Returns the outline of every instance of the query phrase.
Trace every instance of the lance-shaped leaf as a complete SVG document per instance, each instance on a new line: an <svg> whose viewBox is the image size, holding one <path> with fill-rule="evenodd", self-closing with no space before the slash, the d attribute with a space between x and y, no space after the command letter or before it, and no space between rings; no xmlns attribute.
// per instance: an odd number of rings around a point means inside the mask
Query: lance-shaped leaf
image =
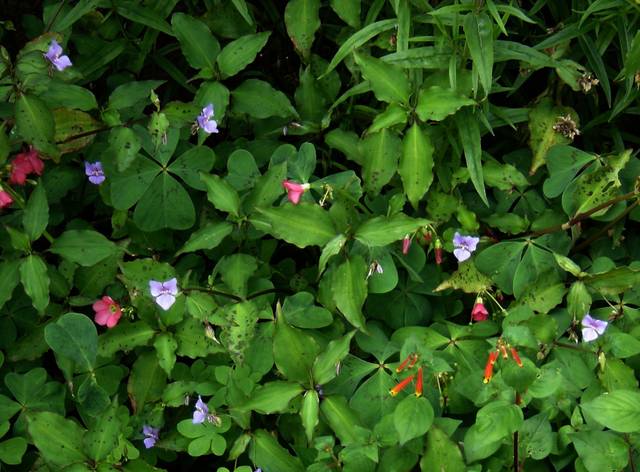
<svg viewBox="0 0 640 472"><path fill-rule="evenodd" d="M322 385L328 382L337 376L337 374L340 363L349 353L350 342L357 331L353 331L338 339L332 340L321 354L316 359L313 366L313 378L316 383Z"/></svg>
<svg viewBox="0 0 640 472"><path fill-rule="evenodd" d="M364 260L361 256L357 255L347 259L335 269L332 275L331 288L336 306L349 322L358 329L364 330L366 322L362 311L362 307L367 296L367 283L366 278L368 267Z"/></svg>
<svg viewBox="0 0 640 472"><path fill-rule="evenodd" d="M464 109L455 114L459 136L463 148L466 164L470 177L475 189L485 205L489 206L485 190L482 165L482 159L481 136L477 117L468 109Z"/></svg>
<svg viewBox="0 0 640 472"><path fill-rule="evenodd" d="M66 259L79 265L89 267L111 256L118 254L119 248L102 234L92 230L68 230L58 237L50 248L50 251L61 256Z"/></svg>
<svg viewBox="0 0 640 472"><path fill-rule="evenodd" d="M314 430L319 421L319 397L317 391L315 390L308 390L304 397L302 406L300 410L300 417L309 443L312 442Z"/></svg>
<svg viewBox="0 0 640 472"><path fill-rule="evenodd" d="M217 58L217 62L224 78L234 76L254 61L257 55L266 44L271 32L262 32L255 34L242 36L226 45Z"/></svg>
<svg viewBox="0 0 640 472"><path fill-rule="evenodd" d="M315 34L321 25L319 16L320 0L289 0L285 9L284 18L287 32L296 50L303 58L306 63L309 60L310 52L314 39Z"/></svg>
<svg viewBox="0 0 640 472"><path fill-rule="evenodd" d="M397 66L386 63L379 59L369 56L363 55L356 53L354 57L365 79L369 81L375 95L378 100L391 103L392 102L408 103L410 92L409 82L405 75L404 70Z"/></svg>
<svg viewBox="0 0 640 472"><path fill-rule="evenodd" d="M25 291L32 300L33 305L39 313L43 313L49 303L49 293L50 279L48 275L46 265L40 256L36 255L30 255L23 259L20 265L20 271L21 281Z"/></svg>
<svg viewBox="0 0 640 472"><path fill-rule="evenodd" d="M434 149L429 135L422 130L418 123L415 123L404 136L402 153L398 170L402 180L405 193L412 206L417 209L419 201L429 188L433 180L433 153Z"/></svg>
<svg viewBox="0 0 640 472"><path fill-rule="evenodd" d="M254 464L260 464L265 471L292 472L303 472L305 469L298 458L293 456L279 444L276 438L267 431L260 429L253 432L253 436L251 441L249 455Z"/></svg>
<svg viewBox="0 0 640 472"><path fill-rule="evenodd" d="M427 432L433 423L434 417L434 412L430 403L426 398L413 395L407 395L397 406L394 413L394 425L399 437L401 445L414 438L421 436Z"/></svg>
<svg viewBox="0 0 640 472"><path fill-rule="evenodd" d="M15 103L15 116L16 130L21 137L27 142L34 145L38 149L42 150L46 148L52 147L51 142L53 140L55 132L55 123L52 113L46 105L40 98L25 94L19 97Z"/></svg>
<svg viewBox="0 0 640 472"><path fill-rule="evenodd" d="M233 104L233 110L238 113L245 113L254 118L262 119L274 116L285 118L297 116L298 114L285 94L273 88L269 83L255 79L249 79L245 81L232 92Z"/></svg>
<svg viewBox="0 0 640 472"><path fill-rule="evenodd" d="M166 228L179 229L187 229L194 225L195 219L195 209L188 193L177 180L166 172L162 172L154 180L137 205L133 217L135 224L144 231L155 231Z"/></svg>
<svg viewBox="0 0 640 472"><path fill-rule="evenodd" d="M240 201L237 191L229 184L218 176L201 173L201 179L205 184L207 191L207 198L218 210L233 214L234 216L238 216L240 207Z"/></svg>
<svg viewBox="0 0 640 472"><path fill-rule="evenodd" d="M395 174L402 148L400 139L393 133L387 129L384 129L379 132L369 135L360 142L360 153L363 157L362 161L363 175L366 190L372 194L378 194L384 185L388 183Z"/></svg>
<svg viewBox="0 0 640 472"><path fill-rule="evenodd" d="M178 255L203 249L212 249L218 246L233 230L233 225L227 222L221 221L219 222L211 222L202 228L191 234L188 240L176 255Z"/></svg>
<svg viewBox="0 0 640 472"><path fill-rule="evenodd" d="M290 326L286 321L279 308L277 308L276 327L273 343L274 360L279 371L284 375L286 379L303 383L310 383L311 375L311 370L314 360L318 354L319 348L315 340L308 334L304 331Z"/></svg>
<svg viewBox="0 0 640 472"><path fill-rule="evenodd" d="M464 19L463 26L466 40L473 63L474 73L478 75L480 83L482 86L486 96L490 93L492 82L492 71L494 59L493 49L494 43L492 21L487 14L481 13L469 12Z"/></svg>
<svg viewBox="0 0 640 472"><path fill-rule="evenodd" d="M407 234L411 234L429 223L430 221L422 218L411 218L402 213L398 213L389 217L383 216L374 217L361 224L357 229L354 236L360 242L370 247L385 246L399 240L404 238Z"/></svg>
<svg viewBox="0 0 640 472"><path fill-rule="evenodd" d="M312 245L323 246L333 239L338 234L328 212L316 204L301 203L297 205L287 204L281 207L258 209L259 216L250 219L258 228L268 232L276 237L284 240L301 248Z"/></svg>
<svg viewBox="0 0 640 472"><path fill-rule="evenodd" d="M296 382L273 381L275 382L269 382L259 387L253 392L250 399L239 407L241 410L256 411L262 414L271 414L279 412L285 412L291 400L299 395L303 390L300 384Z"/></svg>
<svg viewBox="0 0 640 472"><path fill-rule="evenodd" d="M183 13L175 13L172 18L172 30L179 42L184 55L191 66L196 69L206 69L214 70L216 57L220 51L220 46L217 40L211 33L207 25L201 21Z"/></svg>
<svg viewBox="0 0 640 472"><path fill-rule="evenodd" d="M146 346L155 334L155 330L143 321L139 321L131 323L121 321L118 325L99 336L98 341L98 348L97 352L100 357L108 357L119 351L128 352L139 346Z"/></svg>
<svg viewBox="0 0 640 472"><path fill-rule="evenodd" d="M448 116L453 114L461 108L475 104L475 101L469 98L457 91L436 85L434 85L420 91L416 108L416 113L422 121L432 120L433 121L442 121Z"/></svg>
<svg viewBox="0 0 640 472"><path fill-rule="evenodd" d="M532 176L542 166L546 163L547 154L552 146L559 144L568 144L572 141L555 130L554 126L562 116L570 116L577 125L579 121L576 113L572 108L555 106L550 99L545 98L532 109L529 114L529 123L530 137L529 144L533 154L532 164L529 172Z"/></svg>

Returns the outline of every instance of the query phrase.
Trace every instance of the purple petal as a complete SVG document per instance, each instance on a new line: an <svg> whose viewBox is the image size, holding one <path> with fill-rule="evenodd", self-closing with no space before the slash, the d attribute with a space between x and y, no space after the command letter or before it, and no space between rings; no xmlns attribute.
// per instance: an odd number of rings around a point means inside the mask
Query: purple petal
<svg viewBox="0 0 640 472"><path fill-rule="evenodd" d="M152 437L148 437L143 440L143 442L144 444L147 449L154 447L156 442L156 438Z"/></svg>
<svg viewBox="0 0 640 472"><path fill-rule="evenodd" d="M463 236L462 236L457 232L455 232L453 239L453 244L456 246L461 246L463 243Z"/></svg>
<svg viewBox="0 0 640 472"><path fill-rule="evenodd" d="M173 295L177 295L178 291L177 283L177 279L176 278L172 278L162 283L165 294L167 291L168 293Z"/></svg>
<svg viewBox="0 0 640 472"><path fill-rule="evenodd" d="M193 414L192 424L200 424L205 422L206 418L206 414L203 412L199 410L195 410Z"/></svg>
<svg viewBox="0 0 640 472"><path fill-rule="evenodd" d="M476 250L477 245L479 242L480 238L471 236L464 236L463 239L463 245L468 248L469 251L472 252Z"/></svg>
<svg viewBox="0 0 640 472"><path fill-rule="evenodd" d="M59 43L54 39L53 39L50 44L47 52L45 55L49 60L53 61L53 59L58 57L62 54L63 50Z"/></svg>
<svg viewBox="0 0 640 472"><path fill-rule="evenodd" d="M204 129L207 124L207 118L201 115L200 114L197 118L197 122L198 126L200 129Z"/></svg>
<svg viewBox="0 0 640 472"><path fill-rule="evenodd" d="M594 329L590 327L588 327L582 329L582 335L583 341L588 342L592 341L598 338L599 336L598 332Z"/></svg>
<svg viewBox="0 0 640 472"><path fill-rule="evenodd" d="M150 280L149 282L149 286L151 294L153 297L157 297L163 293L164 292L163 287L163 283L154 280Z"/></svg>
<svg viewBox="0 0 640 472"><path fill-rule="evenodd" d="M159 306L165 310L165 311L170 309L173 304L174 304L176 299L175 296L168 294L164 294L162 295L161 295L156 298L156 302Z"/></svg>
<svg viewBox="0 0 640 472"><path fill-rule="evenodd" d="M210 134L219 132L217 126L217 122L214 120L210 120L205 123L203 127L202 125L201 127L206 133Z"/></svg>
<svg viewBox="0 0 640 472"><path fill-rule="evenodd" d="M92 184L99 185L105 181L105 176L103 175L90 175L88 179Z"/></svg>
<svg viewBox="0 0 640 472"><path fill-rule="evenodd" d="M206 107L202 109L202 115L200 116L204 116L206 120L208 120L212 117L214 116L214 111L213 104L209 103Z"/></svg>
<svg viewBox="0 0 640 472"><path fill-rule="evenodd" d="M156 434L156 429L149 425L143 425L143 435L148 436L155 437L157 433Z"/></svg>
<svg viewBox="0 0 640 472"><path fill-rule="evenodd" d="M68 56L64 55L57 58L53 58L52 62L57 69L58 71L62 71L66 68L72 65L72 64Z"/></svg>
<svg viewBox="0 0 640 472"><path fill-rule="evenodd" d="M458 248L453 251L454 255L459 262L463 262L470 258L471 254L467 249L463 248Z"/></svg>
<svg viewBox="0 0 640 472"><path fill-rule="evenodd" d="M585 328L589 328L594 330L599 335L603 334L608 324L608 322L591 317L589 314L586 314L582 321L582 326Z"/></svg>
<svg viewBox="0 0 640 472"><path fill-rule="evenodd" d="M208 407L202 400L200 396L198 396L198 399L195 406L196 409L201 411L205 413L206 414L208 414Z"/></svg>

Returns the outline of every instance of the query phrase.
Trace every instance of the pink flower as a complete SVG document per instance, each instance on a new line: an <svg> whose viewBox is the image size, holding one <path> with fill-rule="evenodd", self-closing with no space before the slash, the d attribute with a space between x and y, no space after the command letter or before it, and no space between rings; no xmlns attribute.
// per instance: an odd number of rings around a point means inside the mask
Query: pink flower
<svg viewBox="0 0 640 472"><path fill-rule="evenodd" d="M402 242L402 251L403 255L407 255L409 251L411 244L411 239L409 235L407 234L404 238Z"/></svg>
<svg viewBox="0 0 640 472"><path fill-rule="evenodd" d="M3 190L0 190L0 209L7 207L9 207L13 202L13 200L10 194Z"/></svg>
<svg viewBox="0 0 640 472"><path fill-rule="evenodd" d="M96 301L93 305L93 308L96 313L94 318L95 322L99 325L107 326L109 328L114 327L118 322L122 314L121 308L118 303L108 296L103 296L101 300Z"/></svg>
<svg viewBox="0 0 640 472"><path fill-rule="evenodd" d="M38 151L32 148L29 151L18 154L12 162L11 167L10 183L17 185L24 185L29 174L34 173L38 175L41 175L44 169L44 162L39 157Z"/></svg>
<svg viewBox="0 0 640 472"><path fill-rule="evenodd" d="M287 192L287 196L290 202L297 206L303 193L310 188L310 184L307 183L303 184L299 184L285 179L282 183L283 188L285 188Z"/></svg>
<svg viewBox="0 0 640 472"><path fill-rule="evenodd" d="M471 315L472 321L483 321L487 320L489 313L483 303L482 297L478 296L472 309Z"/></svg>

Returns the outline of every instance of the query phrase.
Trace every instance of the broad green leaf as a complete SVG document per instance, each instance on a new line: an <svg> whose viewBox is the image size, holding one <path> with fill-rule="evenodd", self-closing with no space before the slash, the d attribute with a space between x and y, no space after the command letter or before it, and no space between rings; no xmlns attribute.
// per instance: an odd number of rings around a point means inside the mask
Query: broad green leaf
<svg viewBox="0 0 640 472"><path fill-rule="evenodd" d="M595 155L580 150L566 145L554 145L548 151L546 158L547 167L549 172L549 176L545 181L543 185L543 193L549 198L554 198L562 194L562 193L582 168L596 159Z"/></svg>
<svg viewBox="0 0 640 472"><path fill-rule="evenodd" d="M364 260L361 256L354 256L343 261L335 270L332 275L331 286L334 301L338 309L353 326L364 331L366 322L362 311L362 307L367 296L367 287L366 276L368 267Z"/></svg>
<svg viewBox="0 0 640 472"><path fill-rule="evenodd" d="M193 188L200 190L207 190L200 177L200 172L209 172L213 166L215 161L215 155L209 147L202 146L198 146L190 149L178 157L169 167L169 171L174 174L179 176L186 184Z"/></svg>
<svg viewBox="0 0 640 472"><path fill-rule="evenodd" d="M282 207L259 209L260 217L266 219L265 229L261 223L259 228L267 231L276 237L284 240L301 248L312 245L323 246L333 239L337 235L332 219L327 211L315 204L301 203L297 205L286 204Z"/></svg>
<svg viewBox="0 0 640 472"><path fill-rule="evenodd" d="M256 411L262 414L282 413L286 411L291 400L301 394L303 390L299 383L293 382L275 381L273 382L268 382L253 391L250 399L239 407L239 409Z"/></svg>
<svg viewBox="0 0 640 472"><path fill-rule="evenodd" d="M427 436L427 444L425 453L420 462L421 472L440 472L444 470L451 472L463 472L467 470L459 447L438 427L433 427L429 429Z"/></svg>
<svg viewBox="0 0 640 472"><path fill-rule="evenodd" d="M350 26L356 29L359 29L360 23L361 0L331 0L330 5L337 15Z"/></svg>
<svg viewBox="0 0 640 472"><path fill-rule="evenodd" d="M46 191L43 185L37 185L31 194L23 213L23 225L24 229L31 241L36 241L40 237L47 227L49 219L49 207L47 199Z"/></svg>
<svg viewBox="0 0 640 472"><path fill-rule="evenodd" d="M409 116L408 110L402 106L396 103L390 103L384 112L377 114L371 126L367 130L367 134L375 133L383 129L393 127L397 125L405 125ZM337 130L331 130L332 133ZM328 140L327 144L331 145ZM337 131L340 132L339 128Z"/></svg>
<svg viewBox="0 0 640 472"><path fill-rule="evenodd" d="M227 326L224 327L223 337L226 342L226 347L231 357L237 365L243 365L245 361L246 353L251 347L256 329L259 314L258 309L255 303L251 301L246 301L226 307ZM243 278L243 273L233 277L229 276L237 280ZM245 295L242 291L247 289L236 288L238 294ZM244 276L247 277L256 269L252 268L250 273L245 272Z"/></svg>
<svg viewBox="0 0 640 472"><path fill-rule="evenodd" d="M433 180L433 157L434 147L428 134L424 132L418 124L414 123L412 127L406 133L403 140L403 150L398 168L398 172L401 176L405 193L412 206L417 209L420 201L429 188Z"/></svg>
<svg viewBox="0 0 640 472"><path fill-rule="evenodd" d="M288 324L280 312L276 319L276 328L273 343L274 360L278 369L285 377L288 380L309 384L311 379L311 371L313 363L319 351L319 347L313 338L304 331L290 326Z"/></svg>
<svg viewBox="0 0 640 472"><path fill-rule="evenodd" d="M153 345L156 351L156 355L160 366L170 378L174 366L176 362L176 358L175 351L177 350L178 344L171 333L163 333L156 336Z"/></svg>
<svg viewBox="0 0 640 472"><path fill-rule="evenodd" d="M1 442L0 443L0 462L10 465L18 465L22 462L22 458L27 448L28 443L23 437L13 437Z"/></svg>
<svg viewBox="0 0 640 472"><path fill-rule="evenodd" d="M523 422L523 415L522 411L518 406L504 400L497 400L487 404L478 411L475 424L467 430L464 439L464 450L467 458L467 462L473 462L488 457L496 451L500 446L503 439L509 436L520 428Z"/></svg>
<svg viewBox="0 0 640 472"><path fill-rule="evenodd" d="M569 436L584 466L584 469L589 472L600 472L604 470L617 471L623 471L629 460L628 447L629 447L622 437L611 432L599 431L583 431L572 433Z"/></svg>
<svg viewBox="0 0 640 472"><path fill-rule="evenodd" d="M583 410L601 424L615 431L625 433L631 433L640 431L640 392L633 390L616 390L612 392L605 393L590 401L581 405Z"/></svg>
<svg viewBox="0 0 640 472"><path fill-rule="evenodd" d="M49 304L49 292L50 280L47 271L46 265L40 256L36 255L29 255L21 261L20 268L20 278L25 291L32 301L33 305L38 312L42 314Z"/></svg>
<svg viewBox="0 0 640 472"><path fill-rule="evenodd" d="M347 237L343 234L339 234L329 241L324 247L322 251L319 259L319 263L318 272L319 276L323 274L329 260L334 256L340 253L340 252L346 243Z"/></svg>
<svg viewBox="0 0 640 472"><path fill-rule="evenodd" d="M201 109L205 107L209 104L212 104L214 108L214 114L213 118L219 123L222 121L226 113L229 103L230 97L230 93L226 86L219 82L207 81L202 83L195 96L193 102ZM200 111L199 109L191 118L191 122L195 122L196 118Z"/></svg>
<svg viewBox="0 0 640 472"><path fill-rule="evenodd" d="M46 91L39 97L51 108L59 108L61 107L86 111L94 110L98 107L96 99L93 93L85 88L79 86L56 81L51 81Z"/></svg>
<svg viewBox="0 0 640 472"><path fill-rule="evenodd" d="M169 24L157 13L149 6L143 6L134 1L119 1L115 6L117 13L122 16L134 22L139 23L159 31L173 37L173 33Z"/></svg>
<svg viewBox="0 0 640 472"><path fill-rule="evenodd" d="M130 81L118 86L109 96L108 107L112 109L119 110L125 108L133 107L143 101L148 101L150 92L154 89L162 85L165 81L157 80L149 80L145 81Z"/></svg>
<svg viewBox="0 0 640 472"><path fill-rule="evenodd" d="M502 164L495 161L489 161L484 163L483 168L483 174L485 185L509 192L518 187L524 187L530 185L527 179L517 168L510 164Z"/></svg>
<svg viewBox="0 0 640 472"><path fill-rule="evenodd" d="M469 172L470 177L476 191L484 203L489 206L486 194L484 183L482 164L481 136L477 117L468 108L460 111L455 115L459 136L463 149L466 163L466 167Z"/></svg>
<svg viewBox="0 0 640 472"><path fill-rule="evenodd" d="M351 331L346 335L334 340L330 341L324 351L315 359L313 367L313 378L316 383L322 385L327 383L338 375L339 366L342 361L349 353L350 342L357 331Z"/></svg>
<svg viewBox="0 0 640 472"><path fill-rule="evenodd" d="M448 289L462 290L466 293L478 293L491 288L491 280L480 272L476 267L472 261L466 261L459 264L458 268L450 277L435 288L434 291L436 292Z"/></svg>
<svg viewBox="0 0 640 472"><path fill-rule="evenodd" d="M466 40L473 63L473 71L478 77L486 96L490 94L492 83L492 72L494 59L493 44L493 23L487 14L471 12L464 17L463 25Z"/></svg>
<svg viewBox="0 0 640 472"><path fill-rule="evenodd" d="M107 258L118 254L120 250L113 242L109 240L102 234L92 230L68 230L58 237L52 245L50 251L61 256L65 259L76 264L87 267L92 266Z"/></svg>
<svg viewBox="0 0 640 472"><path fill-rule="evenodd" d="M313 438L315 428L319 421L319 397L316 390L308 390L305 394L300 412L301 419L306 435L308 442L311 443Z"/></svg>
<svg viewBox="0 0 640 472"><path fill-rule="evenodd" d="M341 396L327 396L322 401L320 407L323 418L335 433L343 445L348 445L358 443L362 441L362 432L367 431L362 428L360 420L352 408L349 407L345 398Z"/></svg>
<svg viewBox="0 0 640 472"><path fill-rule="evenodd" d="M243 36L233 41L226 45L217 57L218 66L223 75L223 78L234 76L245 68L254 61L257 55L266 44L271 33L269 32L262 32L260 33Z"/></svg>
<svg viewBox="0 0 640 472"><path fill-rule="evenodd" d="M0 308L2 308L7 301L11 299L13 291L20 281L19 270L20 264L20 260L9 260L0 262Z"/></svg>
<svg viewBox="0 0 640 472"><path fill-rule="evenodd" d="M249 455L254 464L260 464L265 471L292 472L303 472L305 469L298 458L293 456L284 448L279 444L276 438L268 432L261 429L254 431L250 447Z"/></svg>
<svg viewBox="0 0 640 472"><path fill-rule="evenodd" d="M71 27L71 26L85 15L92 11L99 5L100 1L98 0L79 0L74 6L63 15L55 19L55 20L48 30L53 31L64 31Z"/></svg>
<svg viewBox="0 0 640 472"><path fill-rule="evenodd" d="M52 412L31 412L26 416L29 434L34 444L46 462L57 468L62 469L74 464L84 463L88 458L82 448L83 440L86 430L80 427L76 422Z"/></svg>
<svg viewBox="0 0 640 472"><path fill-rule="evenodd" d="M551 425L547 418L547 414L540 413L527 419L524 423L520 433L520 440L523 447L529 456L535 460L542 460L550 454L556 444Z"/></svg>
<svg viewBox="0 0 640 472"><path fill-rule="evenodd" d="M320 0L289 0L285 9L284 18L287 32L296 50L302 57L305 62L308 62L315 34L321 25L319 16Z"/></svg>
<svg viewBox="0 0 640 472"><path fill-rule="evenodd" d="M77 313L67 313L53 323L49 323L45 329L45 339L47 343L55 353L68 359L74 362L78 372L87 372L92 371L95 364L97 351L98 337L95 325L90 318L85 315Z"/></svg>
<svg viewBox="0 0 640 472"><path fill-rule="evenodd" d="M19 97L15 103L15 120L17 133L27 142L34 145L38 149L49 148L54 137L55 129L55 124L53 116L51 112L44 102L40 98L25 94Z"/></svg>
<svg viewBox="0 0 640 472"><path fill-rule="evenodd" d="M474 263L478 269L490 277L498 286L502 290L508 294L513 294L513 281L517 267L520 262L522 253L526 246L526 242L506 241L494 245L481 251L474 259Z"/></svg>
<svg viewBox="0 0 640 472"><path fill-rule="evenodd" d="M282 182L286 179L287 173L287 162L280 162L282 163L271 165L263 175L257 178L253 189L245 201L243 206L247 211L251 211L257 207L266 207L272 205L278 198L282 196L283 192Z"/></svg>
<svg viewBox="0 0 640 472"><path fill-rule="evenodd" d="M64 154L81 150L90 144L94 139L95 135L101 127L101 124L88 113L78 110L74 110L66 108L58 108L53 110L53 114L55 125L55 130L54 141L58 143L58 148L61 154Z"/></svg>
<svg viewBox="0 0 640 472"><path fill-rule="evenodd" d="M226 237L232 233L233 229L233 225L224 221L218 222L211 222L202 228L191 234L188 240L177 253L177 255L204 249L212 249L218 246Z"/></svg>
<svg viewBox="0 0 640 472"><path fill-rule="evenodd" d="M0 395L0 424L1 424L12 418L15 414L21 410L22 406L18 403L3 395Z"/></svg>
<svg viewBox="0 0 640 472"><path fill-rule="evenodd" d="M141 147L140 139L138 137L132 129L127 127L118 127L111 130L109 138L110 151L115 155L115 159L118 171L122 172L128 169L136 158Z"/></svg>
<svg viewBox="0 0 640 472"><path fill-rule="evenodd" d="M143 321L137 321L133 323L124 322L121 320L115 327L102 334L98 338L98 343L97 354L101 357L109 357L119 351L128 352L139 346L146 346L155 334L155 330Z"/></svg>
<svg viewBox="0 0 640 472"><path fill-rule="evenodd" d="M434 412L432 406L426 398L413 395L407 395L397 406L394 413L394 424L399 437L401 446L410 440L421 436L427 432L433 423L434 417Z"/></svg>
<svg viewBox="0 0 640 472"><path fill-rule="evenodd" d="M261 119L277 116L284 118L294 117L298 114L285 94L273 88L269 83L255 79L248 79L241 84L232 92L233 104L233 110L237 113L245 113L254 118Z"/></svg>
<svg viewBox="0 0 640 472"><path fill-rule="evenodd" d="M408 103L410 92L410 86L403 70L399 67L386 63L379 59L369 56L354 53L355 59L365 79L369 81L372 89L377 99L383 101L391 103L393 102Z"/></svg>
<svg viewBox="0 0 640 472"><path fill-rule="evenodd" d="M624 77L628 79L635 76L640 69L640 31L636 32L636 33L626 54L624 62L624 67L620 72L619 77Z"/></svg>
<svg viewBox="0 0 640 472"><path fill-rule="evenodd" d="M235 216L239 216L240 204L240 200L237 191L229 184L218 176L201 173L200 176L206 187L208 200L219 210L225 212L230 213Z"/></svg>
<svg viewBox="0 0 640 472"><path fill-rule="evenodd" d="M84 441L85 449L90 458L96 461L100 461L106 459L114 450L118 445L122 424L117 414L115 406L112 406L96 418L96 421L84 437Z"/></svg>
<svg viewBox="0 0 640 472"><path fill-rule="evenodd" d="M232 0L233 5L234 5L243 18L249 25L253 25L254 23L253 19L250 13L247 5L245 0Z"/></svg>
<svg viewBox="0 0 640 472"><path fill-rule="evenodd" d="M146 403L149 403L160 399L166 384L166 375L163 369L162 369L154 352L146 351L140 355L134 363L128 382L127 389L134 414L142 411Z"/></svg>
<svg viewBox="0 0 640 472"><path fill-rule="evenodd" d="M299 328L314 329L325 327L330 325L333 321L333 317L330 311L325 308L314 305L314 297L311 293L302 291L286 298L283 305L282 310L287 322L291 325Z"/></svg>
<svg viewBox="0 0 640 472"><path fill-rule="evenodd" d="M235 294L244 297L247 295L248 283L249 279L254 275L258 267L258 262L255 257L247 254L236 253L222 257L216 267L216 272L218 272L226 286Z"/></svg>
<svg viewBox="0 0 640 472"><path fill-rule="evenodd" d="M126 210L132 207L145 193L161 170L157 163L138 154L134 159L132 164L124 171L118 173L111 178L111 201L114 207L118 210Z"/></svg>
<svg viewBox="0 0 640 472"><path fill-rule="evenodd" d="M187 229L194 225L195 219L195 210L188 192L170 175L165 171L156 177L140 200L134 212L133 219L137 226L144 231L155 231L166 228L177 229Z"/></svg>
<svg viewBox="0 0 640 472"><path fill-rule="evenodd" d="M606 342L612 353L616 358L621 359L631 357L640 354L640 340L630 334L624 333L618 333L608 332L606 338Z"/></svg>
<svg viewBox="0 0 640 472"><path fill-rule="evenodd" d="M513 283L513 290L514 296L518 299L526 293L531 286L532 286L544 275L546 283L552 284L553 278L558 279L557 273L558 273L557 265L552 253L530 243L525 253L514 274Z"/></svg>
<svg viewBox="0 0 640 472"><path fill-rule="evenodd" d="M196 69L205 69L214 70L216 58L220 51L220 46L217 40L211 33L208 26L201 21L183 13L175 13L172 18L172 30L178 40L182 51L189 64Z"/></svg>
<svg viewBox="0 0 640 472"><path fill-rule="evenodd" d="M467 106L474 105L475 101L455 90L445 88L435 85L427 88L421 89L416 107L416 113L422 121L432 120L433 121L441 121L457 112L461 108Z"/></svg>
<svg viewBox="0 0 640 472"><path fill-rule="evenodd" d="M532 164L529 172L532 176L542 166L546 163L547 155L551 147L558 144L569 144L571 140L555 130L554 127L560 117L565 116L569 116L579 125L579 121L576 113L572 108L554 106L550 99L545 98L529 111L529 125L530 137L529 144L533 154Z"/></svg>
<svg viewBox="0 0 640 472"><path fill-rule="evenodd" d="M384 129L379 132L369 135L360 142L360 153L363 157L362 165L363 169L362 177L364 181L366 190L371 194L377 194L381 191L382 187L388 183L395 174L402 151L401 141L394 133L386 129Z"/></svg>
<svg viewBox="0 0 640 472"><path fill-rule="evenodd" d="M421 219L411 218L401 212L389 217L383 216L378 216L370 219L361 224L356 230L354 237L362 243L370 247L385 246L402 239L408 234L412 234L430 222L425 219Z"/></svg>

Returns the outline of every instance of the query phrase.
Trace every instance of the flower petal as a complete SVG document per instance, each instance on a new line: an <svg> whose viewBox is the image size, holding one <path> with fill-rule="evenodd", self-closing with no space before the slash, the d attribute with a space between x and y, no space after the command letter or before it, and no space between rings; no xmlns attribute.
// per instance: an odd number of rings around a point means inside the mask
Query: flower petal
<svg viewBox="0 0 640 472"><path fill-rule="evenodd" d="M176 299L174 295L168 294L164 294L162 295L161 295L156 298L156 302L159 306L165 310L165 311L170 309L173 304L174 304Z"/></svg>
<svg viewBox="0 0 640 472"><path fill-rule="evenodd" d="M151 294L153 297L157 297L163 293L163 283L154 280L150 280L149 282L149 286Z"/></svg>
<svg viewBox="0 0 640 472"><path fill-rule="evenodd" d="M169 293L173 295L177 295L178 291L177 283L177 279L176 278L172 278L162 283L164 290L164 291L168 291Z"/></svg>
<svg viewBox="0 0 640 472"><path fill-rule="evenodd" d="M471 254L467 249L463 248L458 248L453 251L454 255L459 262L463 262L470 258Z"/></svg>
<svg viewBox="0 0 640 472"><path fill-rule="evenodd" d="M598 338L599 336L598 332L594 329L590 327L588 327L582 329L582 335L583 341L588 342L590 342Z"/></svg>

